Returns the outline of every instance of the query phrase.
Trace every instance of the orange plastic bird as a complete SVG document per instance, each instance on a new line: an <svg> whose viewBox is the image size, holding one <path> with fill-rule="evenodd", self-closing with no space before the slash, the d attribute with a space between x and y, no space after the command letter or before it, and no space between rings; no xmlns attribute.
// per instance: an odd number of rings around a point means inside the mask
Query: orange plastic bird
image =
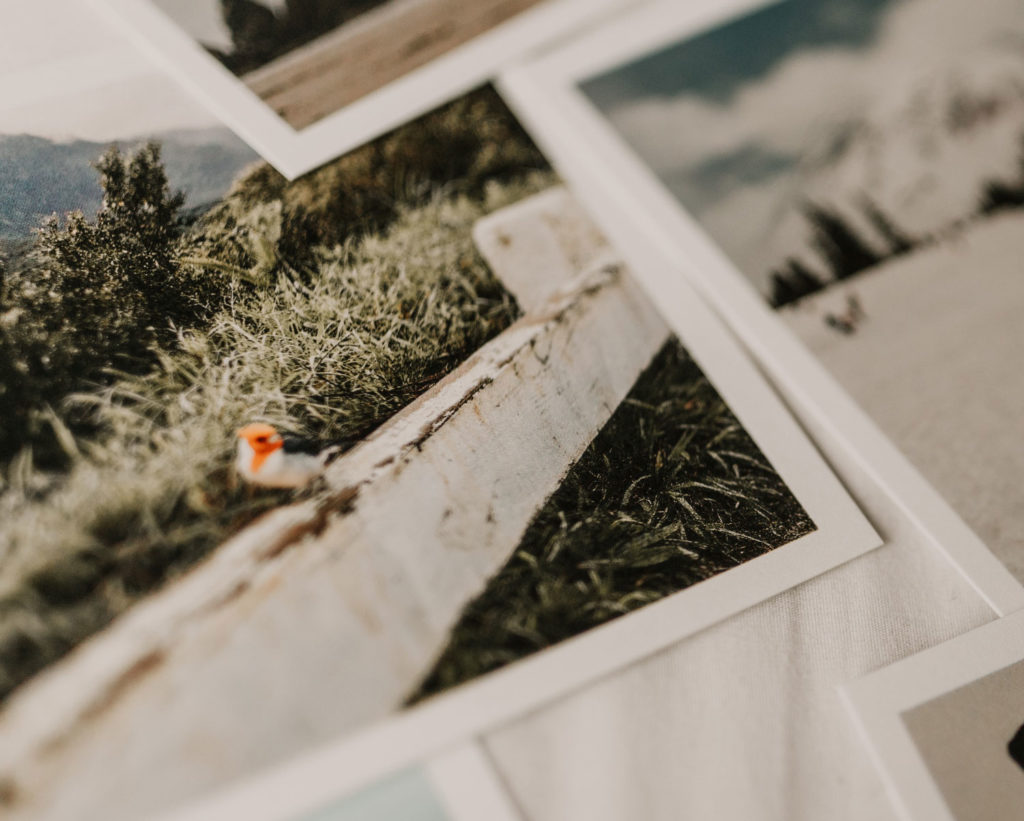
<svg viewBox="0 0 1024 821"><path fill-rule="evenodd" d="M326 447L298 437L281 435L273 426L261 423L252 423L237 431L238 443L235 465L238 472L246 481L261 486L275 488L299 488L307 485L322 474L329 463L345 448L337 444Z"/></svg>

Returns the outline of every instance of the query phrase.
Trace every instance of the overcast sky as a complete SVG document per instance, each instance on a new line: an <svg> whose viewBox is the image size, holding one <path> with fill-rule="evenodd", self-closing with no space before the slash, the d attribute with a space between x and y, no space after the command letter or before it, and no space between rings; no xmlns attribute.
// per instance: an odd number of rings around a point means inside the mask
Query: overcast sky
<svg viewBox="0 0 1024 821"><path fill-rule="evenodd" d="M231 44L229 31L223 21L220 9L220 0L150 0L201 43L223 50L229 49ZM278 10L283 9L287 0L258 0L262 5Z"/></svg>
<svg viewBox="0 0 1024 821"><path fill-rule="evenodd" d="M923 75L977 47L1010 35L1024 36L1024 18L1019 0L786 0L759 13L621 69L585 86L592 98L638 141L659 169L676 169L755 143L782 154L797 153L803 147L809 118L841 117L863 108L895 80L913 72Z"/></svg>
<svg viewBox="0 0 1024 821"><path fill-rule="evenodd" d="M761 238L768 232L795 166L812 141L833 125L851 121L891 93L900 97L914 80L966 58L976 49L997 47L1013 40L1024 47L1024 17L1020 0L787 0L593 80L584 87L619 130L743 268L757 260Z"/></svg>
<svg viewBox="0 0 1024 821"><path fill-rule="evenodd" d="M28 0L4 5L4 24L0 29L0 134L28 133L53 139L78 138L99 141L129 138L182 128L203 128L220 124L214 116L161 73L138 49L87 5L79 0Z"/></svg>

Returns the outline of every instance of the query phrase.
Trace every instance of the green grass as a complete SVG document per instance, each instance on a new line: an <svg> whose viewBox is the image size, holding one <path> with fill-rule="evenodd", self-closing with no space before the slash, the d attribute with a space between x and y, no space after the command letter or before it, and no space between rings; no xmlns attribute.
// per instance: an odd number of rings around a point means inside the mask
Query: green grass
<svg viewBox="0 0 1024 821"><path fill-rule="evenodd" d="M555 180L531 146L511 132L509 118L486 89L289 185L265 166L257 168L192 229L180 248L179 261L228 282L221 304L202 327L177 332L172 344L152 349L154 365L138 374L115 374L106 387L66 398L66 403L88 414L95 435L73 436L55 413L47 417L68 457L68 470L57 475L37 469L27 448L7 465L0 492L0 699L166 582L182 574L257 514L292 498L288 492L248 493L231 480L235 428L255 419L327 441L362 438L515 320L518 308L475 251L470 231L477 218L549 186ZM474 150L448 159L445 140L472 132Z"/></svg>
<svg viewBox="0 0 1024 821"><path fill-rule="evenodd" d="M410 704L504 666L750 560L816 529L812 521L701 371L676 340L660 351L616 412L531 523L512 558L464 610L439 661L410 700Z"/></svg>

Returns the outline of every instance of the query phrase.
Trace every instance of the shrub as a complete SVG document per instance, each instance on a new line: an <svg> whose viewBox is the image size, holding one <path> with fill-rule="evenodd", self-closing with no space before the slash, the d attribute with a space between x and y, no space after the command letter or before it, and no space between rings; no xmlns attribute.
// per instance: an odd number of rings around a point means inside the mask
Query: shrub
<svg viewBox="0 0 1024 821"><path fill-rule="evenodd" d="M35 245L22 269L5 280L0 299L0 348L5 364L0 370L0 412L6 423L0 431L0 463L7 461L26 443L34 446L36 459L53 468L62 462L62 448L38 413L48 406L57 406L68 393L111 382L113 371L141 372L154 363L153 345L173 343L177 327L195 327L223 297L224 281L175 262L176 246L183 230L180 215L184 195L170 191L161 161L159 145L150 142L128 158L113 146L96 163L103 191L102 203L94 221L75 211L62 221L55 215L46 220L37 233ZM90 429L89 419L80 415L66 420L77 433Z"/></svg>
<svg viewBox="0 0 1024 821"><path fill-rule="evenodd" d="M126 359L144 358L150 344L169 339L174 334L170 324L190 326L202 319L210 299L218 295L214 279L191 275L175 263L176 244L182 233L181 212L184 194L170 192L157 144L150 142L127 159L113 146L96 163L104 194L95 222L90 222L79 212L70 214L63 226L55 217L47 221L37 235L37 255L55 279L57 306L67 328L90 342L100 366L124 365Z"/></svg>

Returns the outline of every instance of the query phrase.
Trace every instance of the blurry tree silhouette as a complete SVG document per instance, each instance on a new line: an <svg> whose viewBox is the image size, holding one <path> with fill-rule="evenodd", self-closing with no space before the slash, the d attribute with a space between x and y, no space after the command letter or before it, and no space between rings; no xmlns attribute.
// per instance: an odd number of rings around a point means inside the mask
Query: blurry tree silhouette
<svg viewBox="0 0 1024 821"><path fill-rule="evenodd" d="M824 284L811 270L798 260L790 257L783 267L774 271L770 275L771 291L769 299L772 306L777 308L797 301L802 298L823 288Z"/></svg>
<svg viewBox="0 0 1024 821"><path fill-rule="evenodd" d="M916 240L896 225L890 217L884 213L874 200L863 194L861 202L861 209L881 237L888 243L890 255L896 256L909 252L918 244Z"/></svg>
<svg viewBox="0 0 1024 821"><path fill-rule="evenodd" d="M1017 765L1024 769L1024 724L1017 731L1012 739L1008 742L1007 749L1010 756Z"/></svg>
<svg viewBox="0 0 1024 821"><path fill-rule="evenodd" d="M813 231L812 242L829 265L834 279L842 280L877 264L883 257L871 248L847 223L837 212L807 202L803 208L803 213L810 223Z"/></svg>
<svg viewBox="0 0 1024 821"><path fill-rule="evenodd" d="M195 326L226 291L223 280L175 263L175 249L182 230L180 218L183 196L170 191L157 144L149 143L128 159L112 147L96 163L103 190L103 201L92 223L80 212L71 212L63 223L54 215L39 230L28 264L4 279L0 296L0 394L0 464L26 444L33 443L38 461L48 464L61 462L61 451L37 413L49 405L56 407L67 394L110 381L112 369L138 371L152 365L154 343L174 344L174 326ZM88 428L87 418L70 419L73 428Z"/></svg>
<svg viewBox="0 0 1024 821"><path fill-rule="evenodd" d="M254 0L220 0L222 17L231 34L233 51L226 53L210 48L210 52L235 74L247 73L325 34L366 11L380 5L383 0L287 0L283 9L277 12Z"/></svg>
<svg viewBox="0 0 1024 821"><path fill-rule="evenodd" d="M979 207L980 214L988 214L1007 209L1024 207L1024 183L1007 183L999 181L991 181L984 186L980 200Z"/></svg>
<svg viewBox="0 0 1024 821"><path fill-rule="evenodd" d="M221 11L223 19L231 34L232 45L231 60L240 65L260 64L274 50L279 34L279 20L271 9L252 0L221 0Z"/></svg>
<svg viewBox="0 0 1024 821"><path fill-rule="evenodd" d="M1017 178L1008 182L999 180L990 181L984 185L979 202L979 213L986 214L1006 209L1024 207L1024 139L1022 139L1022 149L1019 156Z"/></svg>

